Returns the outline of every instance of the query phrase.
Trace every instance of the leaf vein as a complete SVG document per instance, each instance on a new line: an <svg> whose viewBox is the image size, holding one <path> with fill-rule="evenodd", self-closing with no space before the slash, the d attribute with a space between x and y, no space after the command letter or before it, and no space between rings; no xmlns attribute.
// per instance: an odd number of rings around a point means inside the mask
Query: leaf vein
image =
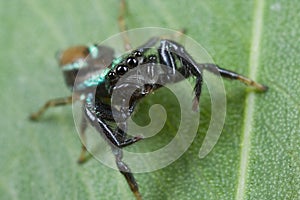
<svg viewBox="0 0 300 200"><path fill-rule="evenodd" d="M255 100L255 94L251 93L246 98L244 118L244 124L242 134L241 154L240 161L240 165L237 188L236 195L236 200L245 199L246 191L246 184L248 164L250 158L251 142L252 121L253 117ZM252 31L251 48L249 62L250 72L249 76L255 80L256 73L259 66L260 44L263 26L263 16L264 0L256 0L254 4L254 13Z"/></svg>

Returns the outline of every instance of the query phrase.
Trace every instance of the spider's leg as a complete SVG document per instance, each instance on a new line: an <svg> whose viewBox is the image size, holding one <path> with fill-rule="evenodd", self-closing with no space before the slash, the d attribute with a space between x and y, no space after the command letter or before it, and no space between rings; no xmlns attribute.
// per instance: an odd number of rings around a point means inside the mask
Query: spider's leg
<svg viewBox="0 0 300 200"><path fill-rule="evenodd" d="M173 37L178 37L183 36L181 35L185 33L185 30L179 30L178 33L177 33L173 35L164 35L157 37L151 37L150 39L140 46L135 49L143 53L147 51L151 48L155 47L155 46L160 40L164 40L164 38Z"/></svg>
<svg viewBox="0 0 300 200"><path fill-rule="evenodd" d="M125 17L127 9L126 6L126 2L125 0L121 0L120 3L120 13L118 19L118 23L120 31L122 35L124 44L125 50L128 50L127 51L132 49L129 38L127 34L127 32L125 32L127 29L125 21Z"/></svg>
<svg viewBox="0 0 300 200"><path fill-rule="evenodd" d="M126 138L127 123L125 121L120 123L118 128L114 132L105 121L105 119L109 121L113 121L113 114L109 105L103 104L97 109L90 104L86 103L84 109L85 107L85 113L87 118L90 122L92 126L94 126L99 133L107 140L108 140L111 147L113 153L116 159L116 164L120 172L125 178L131 190L134 194L137 200L141 200L142 199L138 189L138 185L135 180L135 179L128 166L122 161L123 155L121 148L133 144L143 138L140 137ZM116 116L121 118L123 116ZM117 115L121 113L116 113Z"/></svg>
<svg viewBox="0 0 300 200"><path fill-rule="evenodd" d="M126 133L122 133L120 132L121 128L117 128L115 132L110 128L106 121L105 122L106 118L105 115L97 114L96 113L95 109L92 105L86 104L85 106L85 110L84 112L91 125L95 127L95 128L104 138L117 147L121 148L132 144L142 139L142 137L141 136L137 136L130 138L119 137L119 135L124 134L125 134L126 137ZM111 121L110 119L107 120ZM109 114L112 115L112 114L113 113ZM108 118L110 117L109 115Z"/></svg>
<svg viewBox="0 0 300 200"><path fill-rule="evenodd" d="M68 96L68 97L59 98L50 100L47 101L37 112L33 113L29 116L31 120L38 120L48 108L53 107L67 105L72 103L72 96Z"/></svg>
<svg viewBox="0 0 300 200"><path fill-rule="evenodd" d="M199 100L201 93L203 79L202 81L202 75L200 74L201 75L197 75L196 78L196 83L194 88L195 96L194 101L193 99L193 104L192 108L194 111L198 111L199 109Z"/></svg>
<svg viewBox="0 0 300 200"><path fill-rule="evenodd" d="M80 136L82 144L82 149L79 157L77 161L80 165L81 164L85 162L90 158L92 157L88 154L87 156L86 142L86 138L85 131L87 127L87 121L82 111L82 115L80 127Z"/></svg>
<svg viewBox="0 0 300 200"><path fill-rule="evenodd" d="M142 53L146 52L147 51L151 48L155 46L159 40L161 38L157 37L153 37L151 38L143 44L140 46L136 48L136 50L141 52Z"/></svg>
<svg viewBox="0 0 300 200"><path fill-rule="evenodd" d="M137 200L141 200L142 199L141 195L139 191L138 185L132 173L131 172L130 168L122 161L123 155L122 149L114 147L112 147L112 150L115 156L116 160L116 164L120 172L125 178L131 190L134 194Z"/></svg>
<svg viewBox="0 0 300 200"><path fill-rule="evenodd" d="M202 68L218 75L218 74L225 78L236 80L238 80L246 84L247 85L255 87L257 90L261 91L265 91L269 88L267 86L263 85L252 80L244 76L232 71L225 69L221 68L217 65L208 63L209 64L199 64Z"/></svg>
<svg viewBox="0 0 300 200"><path fill-rule="evenodd" d="M178 72L186 78L192 75L192 76L196 77L196 83L194 88L195 96L193 103L193 107L192 107L194 111L198 110L199 99L201 94L202 82L203 82L202 77L202 70L201 66L198 65L188 53L183 46L173 41L169 40L161 40L160 43L159 56L160 54L160 63L165 65L169 67L167 74L169 74L166 76L174 75L175 79L174 82L180 80L176 74ZM178 66L178 61L176 64L176 57L182 65Z"/></svg>

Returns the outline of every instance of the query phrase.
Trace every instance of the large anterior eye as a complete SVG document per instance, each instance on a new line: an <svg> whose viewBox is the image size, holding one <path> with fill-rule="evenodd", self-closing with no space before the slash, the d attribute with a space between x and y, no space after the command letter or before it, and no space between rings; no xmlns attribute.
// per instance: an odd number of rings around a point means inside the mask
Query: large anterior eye
<svg viewBox="0 0 300 200"><path fill-rule="evenodd" d="M128 68L133 68L137 66L138 64L138 60L136 58L132 57L128 57L126 61L126 64L130 67Z"/></svg>
<svg viewBox="0 0 300 200"><path fill-rule="evenodd" d="M123 75L129 70L127 66L125 65L120 64L120 66L119 64L116 68L116 71L117 75Z"/></svg>

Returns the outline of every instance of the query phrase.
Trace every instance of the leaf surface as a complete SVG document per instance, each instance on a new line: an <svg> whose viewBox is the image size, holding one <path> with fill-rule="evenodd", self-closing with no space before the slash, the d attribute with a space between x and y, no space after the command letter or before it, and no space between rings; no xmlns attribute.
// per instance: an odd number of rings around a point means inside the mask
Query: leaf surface
<svg viewBox="0 0 300 200"><path fill-rule="evenodd" d="M225 68L241 73L269 86L268 93L256 93L247 89L244 85L236 82L225 81L227 100L227 114L223 132L217 144L209 155L203 159L199 159L198 154L209 123L209 110L210 100L206 90L201 97L201 123L197 137L184 155L167 167L154 172L135 175L145 199L300 199L300 122L299 118L300 106L299 101L300 49L299 15L300 5L296 0L261 0L242 2L237 0L225 1L140 1L128 1L128 11L125 20L129 29L134 28L154 26L169 28L177 30L185 28L188 35L204 46L218 64ZM0 75L1 95L0 102L1 108L0 161L0 199L96 199L134 199L123 177L117 172L93 160L83 165L77 165L76 160L80 150L80 143L73 121L71 107L61 107L49 110L40 122L31 122L26 117L48 99L69 95L69 91L64 85L63 78L54 58L55 51L74 45L100 42L118 32L117 22L119 6L119 1L57 1L47 1L27 0L25 1L1 1L0 6L1 25L0 34L0 53L1 71ZM173 105L160 91L156 96L142 102L144 106L139 110L147 112L147 107L158 100L164 101L167 107ZM172 132L173 128L172 119L167 122L166 132ZM144 124L149 118L136 118ZM152 142L144 144L151 148ZM138 144L138 149L144 145Z"/></svg>

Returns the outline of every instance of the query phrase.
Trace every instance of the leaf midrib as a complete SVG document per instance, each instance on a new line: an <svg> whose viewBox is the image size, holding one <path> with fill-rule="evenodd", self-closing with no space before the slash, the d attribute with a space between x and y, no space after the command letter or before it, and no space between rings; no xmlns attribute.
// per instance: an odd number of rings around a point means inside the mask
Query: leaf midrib
<svg viewBox="0 0 300 200"><path fill-rule="evenodd" d="M245 109L243 126L241 147L240 162L239 167L240 165L237 188L236 200L245 199L248 163L250 159L251 142L252 122L254 110L255 100L255 94L250 92L247 96L245 104ZM254 10L252 32L251 47L250 51L249 62L249 77L254 80L256 79L256 75L259 64L260 48L261 38L263 26L263 18L264 0L256 0L254 3Z"/></svg>

